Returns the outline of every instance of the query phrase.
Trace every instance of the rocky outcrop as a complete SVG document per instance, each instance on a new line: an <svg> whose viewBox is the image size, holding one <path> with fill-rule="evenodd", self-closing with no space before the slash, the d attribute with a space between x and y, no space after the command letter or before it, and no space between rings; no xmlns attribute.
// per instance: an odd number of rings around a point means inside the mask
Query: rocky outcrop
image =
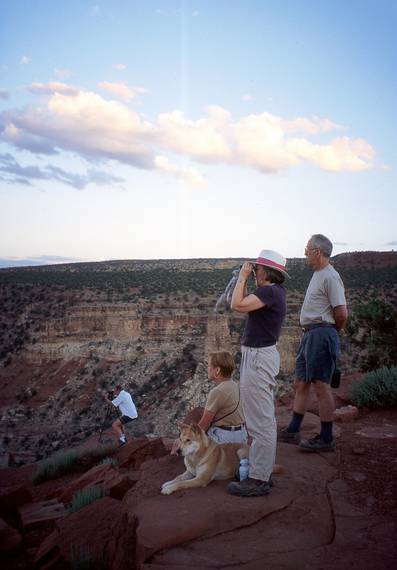
<svg viewBox="0 0 397 570"><path fill-rule="evenodd" d="M231 327L242 322L242 318L236 317L231 313L221 314L202 313L192 314L181 311L157 310L150 312L142 310L132 303L119 304L83 305L71 306L63 317L48 319L34 337L35 343L26 346L25 355L28 360L38 363L46 361L88 358L94 352L96 356L116 361L135 358L143 350L148 357L151 353L157 355L162 351L179 351L181 346L193 343L201 347L202 353L219 350L237 350L239 343L239 335L231 332ZM289 326L284 328L279 344L282 360L283 373L290 374L294 366L294 354L300 335L299 327Z"/></svg>
<svg viewBox="0 0 397 570"><path fill-rule="evenodd" d="M58 490L56 494L60 501L67 505L71 504L74 495L78 492L93 486L100 486L108 496L120 500L124 497L125 493L135 484L135 480L126 474L121 473L110 464L95 466L79 478L61 490Z"/></svg>
<svg viewBox="0 0 397 570"><path fill-rule="evenodd" d="M278 444L277 462L285 468L283 474L276 475L270 496L246 499L229 495L226 490L227 481L213 481L207 487L179 491L169 496L160 494L161 484L184 471L183 458L169 454L171 441L161 438L138 438L112 452L120 467L101 465L86 469L85 474L70 474L32 488L30 468L0 470L0 484L7 482L8 509L20 509L22 522L0 522L0 538L4 538L4 546L0 554L8 570L21 568L54 569L77 567L81 565L119 570L212 569L216 567L232 570L237 566L251 570L262 570L264 562L271 568L323 568L327 570L354 564L364 570L394 567L397 552L394 537L397 527L393 517L395 506L395 462L390 461L397 437L396 411L361 414L354 422L343 422L335 427L337 452L325 454L302 454L294 444ZM57 501L42 500L43 495L61 497L68 503L75 490L98 484L112 493L117 476L129 479L132 485L114 498L108 496L92 503L71 514L61 508ZM318 415L307 413L302 426L302 437L309 437L318 431L320 424ZM286 425L291 412L283 406L277 406L278 425Z"/></svg>
<svg viewBox="0 0 397 570"><path fill-rule="evenodd" d="M84 562L87 568L91 563L91 567L104 567L114 570L133 570L138 567L135 564L135 548L136 520L133 514L128 513L127 509L118 501L109 497L105 497L57 522L55 530L42 544L35 557L35 568L48 570L69 567L72 562L75 566Z"/></svg>
<svg viewBox="0 0 397 570"><path fill-rule="evenodd" d="M0 557L12 554L19 550L21 546L22 542L22 537L20 533L14 528L8 525L4 520L0 518Z"/></svg>

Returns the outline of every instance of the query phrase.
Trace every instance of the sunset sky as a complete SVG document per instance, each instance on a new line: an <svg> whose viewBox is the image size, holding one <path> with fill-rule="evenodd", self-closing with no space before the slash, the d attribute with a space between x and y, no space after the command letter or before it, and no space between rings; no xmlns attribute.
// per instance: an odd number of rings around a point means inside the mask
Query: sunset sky
<svg viewBox="0 0 397 570"><path fill-rule="evenodd" d="M287 257L301 257L309 235L324 232L335 244L334 252L397 249L397 141L397 2L393 0L251 0L167 1L1 0L0 5L0 266L85 260L220 257L256 257L261 249L276 249Z"/></svg>

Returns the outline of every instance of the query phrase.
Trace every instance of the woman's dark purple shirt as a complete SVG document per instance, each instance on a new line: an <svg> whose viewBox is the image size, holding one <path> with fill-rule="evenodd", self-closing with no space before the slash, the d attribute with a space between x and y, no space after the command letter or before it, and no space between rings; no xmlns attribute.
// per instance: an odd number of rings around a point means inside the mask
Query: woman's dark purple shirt
<svg viewBox="0 0 397 570"><path fill-rule="evenodd" d="M285 289L281 285L275 284L258 287L253 294L259 298L266 306L248 313L248 317L242 339L241 344L245 346L257 348L274 345L278 340L280 335L281 329L286 313L286 294Z"/></svg>

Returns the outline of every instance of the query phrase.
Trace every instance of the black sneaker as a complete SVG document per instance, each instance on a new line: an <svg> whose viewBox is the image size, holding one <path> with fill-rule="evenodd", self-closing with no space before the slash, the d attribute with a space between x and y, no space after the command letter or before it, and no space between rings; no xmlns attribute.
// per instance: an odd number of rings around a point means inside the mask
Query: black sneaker
<svg viewBox="0 0 397 570"><path fill-rule="evenodd" d="M249 478L239 482L230 482L227 489L230 494L239 496L244 497L255 497L269 495L271 487L268 482L258 480Z"/></svg>
<svg viewBox="0 0 397 570"><path fill-rule="evenodd" d="M277 440L281 442L290 443L298 445L300 443L301 435L300 437L300 432L289 432L287 427L284 427L279 430L277 434Z"/></svg>
<svg viewBox="0 0 397 570"><path fill-rule="evenodd" d="M310 452L321 452L334 451L336 447L335 441L331 439L331 442L327 443L322 439L321 435L317 435L309 440L302 440L299 445L299 449L303 451Z"/></svg>

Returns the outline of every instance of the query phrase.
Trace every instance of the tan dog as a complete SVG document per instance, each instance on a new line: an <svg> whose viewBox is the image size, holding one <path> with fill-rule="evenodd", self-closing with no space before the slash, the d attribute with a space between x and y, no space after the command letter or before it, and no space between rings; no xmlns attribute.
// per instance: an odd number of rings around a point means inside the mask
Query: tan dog
<svg viewBox="0 0 397 570"><path fill-rule="evenodd" d="M177 453L184 456L186 471L171 481L164 482L160 493L168 495L178 490L195 487L205 487L213 480L224 480L233 478L238 471L240 459L249 457L249 446L242 443L230 443L218 444L211 439L206 434L196 423L190 426L182 424L180 436L180 443ZM273 472L280 472L284 470L275 464Z"/></svg>

